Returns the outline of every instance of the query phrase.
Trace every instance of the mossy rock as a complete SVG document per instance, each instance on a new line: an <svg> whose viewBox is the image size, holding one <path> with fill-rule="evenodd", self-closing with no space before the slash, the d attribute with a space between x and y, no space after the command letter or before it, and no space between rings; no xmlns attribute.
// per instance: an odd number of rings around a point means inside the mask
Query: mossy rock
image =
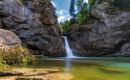
<svg viewBox="0 0 130 80"><path fill-rule="evenodd" d="M16 34L12 32L7 30L1 29L0 30L0 62L2 63L11 65L12 64L21 63L24 61L22 60L28 57L28 61L29 63L34 60L35 60L34 57L32 57L28 49L24 48L21 44L21 40L16 36L18 35L14 35Z"/></svg>
<svg viewBox="0 0 130 80"><path fill-rule="evenodd" d="M23 59L26 57L30 57L31 58L32 57L28 50L25 48L19 45L20 46L11 47L2 51L2 49L0 53L0 58L2 62L4 61L8 64L13 64L17 63L22 62L22 58Z"/></svg>

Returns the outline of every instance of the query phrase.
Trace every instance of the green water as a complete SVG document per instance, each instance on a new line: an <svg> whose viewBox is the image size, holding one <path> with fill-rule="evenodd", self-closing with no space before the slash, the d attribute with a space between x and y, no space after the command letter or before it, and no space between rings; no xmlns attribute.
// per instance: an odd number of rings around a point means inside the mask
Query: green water
<svg viewBox="0 0 130 80"><path fill-rule="evenodd" d="M64 73L70 73L75 77L71 80L130 80L130 58L126 57L128 58L77 58L73 59L59 58L46 58L46 59L44 58L38 61L39 62L29 66L24 66L22 67L33 68L37 68L35 69L44 68L57 68L62 69L60 70ZM64 69L66 70L63 70Z"/></svg>

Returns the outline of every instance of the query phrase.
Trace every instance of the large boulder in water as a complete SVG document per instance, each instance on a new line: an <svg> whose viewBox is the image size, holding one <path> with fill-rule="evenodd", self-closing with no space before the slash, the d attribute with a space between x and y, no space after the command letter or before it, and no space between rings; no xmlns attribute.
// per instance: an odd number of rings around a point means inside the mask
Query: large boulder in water
<svg viewBox="0 0 130 80"><path fill-rule="evenodd" d="M59 25L58 26L57 18L55 14L55 11L53 6L50 1L51 0L1 0L0 3L0 28L1 28L5 29L10 30L17 34L22 41L22 44L30 50L32 54L36 54L40 55L41 54L47 56L63 56L65 55L65 51L63 41L62 36Z"/></svg>

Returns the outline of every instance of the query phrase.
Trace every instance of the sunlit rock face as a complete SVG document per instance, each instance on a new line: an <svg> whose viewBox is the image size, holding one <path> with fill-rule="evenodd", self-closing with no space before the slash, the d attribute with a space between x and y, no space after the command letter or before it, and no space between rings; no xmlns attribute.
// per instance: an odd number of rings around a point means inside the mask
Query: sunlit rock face
<svg viewBox="0 0 130 80"><path fill-rule="evenodd" d="M114 54L121 51L121 47L125 44L130 42L130 12L129 10L117 9L116 11L115 7L113 7L107 2L103 2L104 6L103 6L100 4L95 4L91 12L91 17L89 17L88 21L89 25L80 25L76 24L72 25L70 29L66 32L66 36L67 35L72 49L75 54L75 55L82 56L105 56L109 55ZM115 10L108 12L106 11L108 10L112 10L113 9ZM122 55L124 54L122 53L120 54ZM119 54L121 53L117 53Z"/></svg>
<svg viewBox="0 0 130 80"><path fill-rule="evenodd" d="M53 7L49 0L41 1L43 0L1 0L0 3L0 28L10 30L14 32L19 36L22 41L24 46L28 48L34 54L42 54L46 56L64 56L65 54L64 46L63 43L59 26L57 24L57 17L55 16L55 12Z"/></svg>

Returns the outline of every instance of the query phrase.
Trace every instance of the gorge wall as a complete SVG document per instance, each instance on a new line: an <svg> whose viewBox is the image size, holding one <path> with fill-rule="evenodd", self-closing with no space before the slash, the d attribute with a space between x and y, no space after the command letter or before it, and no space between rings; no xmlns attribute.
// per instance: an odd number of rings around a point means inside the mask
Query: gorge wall
<svg viewBox="0 0 130 80"><path fill-rule="evenodd" d="M75 54L75 55L80 56L130 56L130 19L130 12L129 10L119 9L119 8L114 6L108 2L102 2L104 3L94 5L90 14L90 16L86 21L87 24L84 24L80 25L76 23L75 23L69 28L65 34L66 35L68 36L70 45L72 49Z"/></svg>
<svg viewBox="0 0 130 80"><path fill-rule="evenodd" d="M12 31L19 36L19 37L22 41L23 45L24 46L30 50L32 54L38 54L38 55L42 54L46 56L63 56L65 55L65 51L62 37L62 33L61 33L59 25L57 23L57 17L56 17L54 8L50 1L51 0L0 0L0 28Z"/></svg>

